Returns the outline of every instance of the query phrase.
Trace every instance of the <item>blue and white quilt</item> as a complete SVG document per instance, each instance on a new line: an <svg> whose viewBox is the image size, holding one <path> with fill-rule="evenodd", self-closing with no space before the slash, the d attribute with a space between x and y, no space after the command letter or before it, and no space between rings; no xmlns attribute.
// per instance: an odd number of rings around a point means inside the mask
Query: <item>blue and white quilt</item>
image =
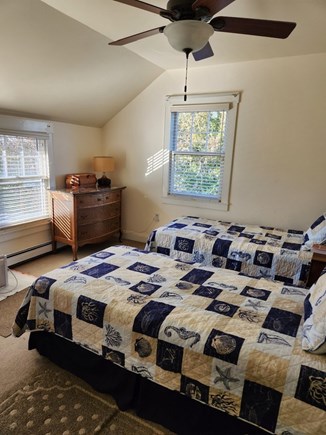
<svg viewBox="0 0 326 435"><path fill-rule="evenodd" d="M156 252L185 261L193 261L212 266L234 270L253 277L263 277L299 286L306 286L309 275L312 252L303 248L304 238L304 232L297 230L285 230L262 226L244 225L189 216L184 216L152 231L147 240L145 249L152 252Z"/></svg>
<svg viewBox="0 0 326 435"><path fill-rule="evenodd" d="M185 263L159 254L147 252L124 246L114 246L40 276L30 288L17 315L13 330L14 335L19 336L27 329L48 331L70 340L103 357L166 388L174 390L263 429L269 433L284 434L322 434L326 427L326 356L310 354L302 350L303 302L309 290L264 279L255 279L230 270Z"/></svg>

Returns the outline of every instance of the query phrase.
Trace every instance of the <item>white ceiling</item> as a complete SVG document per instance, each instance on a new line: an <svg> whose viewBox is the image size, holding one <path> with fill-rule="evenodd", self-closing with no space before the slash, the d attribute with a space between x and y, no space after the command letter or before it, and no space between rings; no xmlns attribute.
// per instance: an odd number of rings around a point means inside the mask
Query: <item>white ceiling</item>
<svg viewBox="0 0 326 435"><path fill-rule="evenodd" d="M210 40L215 56L204 61L197 62L193 61L194 66L204 66L268 58L321 52L326 51L326 0L236 0L217 15L288 21L297 22L297 27L287 40L283 40L251 36L220 33L215 33ZM169 21L155 14L111 0L42 0L45 2L113 40L160 26L169 24ZM184 56L170 47L166 38L162 33L127 45L125 47L164 69L179 68L184 68ZM165 8L168 1L162 0L149 0L148 3ZM110 52L123 51L122 47L110 46Z"/></svg>
<svg viewBox="0 0 326 435"><path fill-rule="evenodd" d="M162 69L130 51L126 50L110 51L108 45L109 40L106 36L94 31L38 0L0 0L0 53L1 57L0 78L0 112L5 113L32 115L40 118L101 127L161 73ZM141 70L141 74L134 73Z"/></svg>
<svg viewBox="0 0 326 435"><path fill-rule="evenodd" d="M185 62L184 55L172 49L163 33L123 46L109 46L107 42L170 23L158 15L110 0L0 0L0 50L2 56L0 74L0 110L33 114L51 119L97 126L101 126L131 100L165 69L184 68ZM298 25L288 39L284 40L215 32L209 40L216 56L199 62L190 59L190 68L268 58L326 52L326 0L236 0L217 15L293 21ZM166 0L147 0L147 2L165 8Z"/></svg>

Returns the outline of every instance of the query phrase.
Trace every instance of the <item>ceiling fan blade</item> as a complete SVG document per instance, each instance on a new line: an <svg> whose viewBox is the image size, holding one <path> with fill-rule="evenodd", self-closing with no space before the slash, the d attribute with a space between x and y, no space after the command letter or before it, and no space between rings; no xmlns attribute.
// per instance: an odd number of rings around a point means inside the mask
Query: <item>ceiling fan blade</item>
<svg viewBox="0 0 326 435"><path fill-rule="evenodd" d="M159 33L163 33L165 26L161 26L153 29L138 33L118 40L110 42L108 45L115 45L119 46L127 44L148 37Z"/></svg>
<svg viewBox="0 0 326 435"><path fill-rule="evenodd" d="M209 23L213 27L215 31L243 34L261 36L284 39L287 38L296 26L296 23L290 22L255 19L232 17L220 17L220 16L212 19Z"/></svg>
<svg viewBox="0 0 326 435"><path fill-rule="evenodd" d="M198 61L208 58L214 55L213 51L209 42L207 42L207 44L201 49L197 51L192 53L195 60Z"/></svg>
<svg viewBox="0 0 326 435"><path fill-rule="evenodd" d="M161 15L162 14L170 14L170 11L167 10L141 1L139 0L115 0L115 1L126 4L127 5L132 6L151 12Z"/></svg>

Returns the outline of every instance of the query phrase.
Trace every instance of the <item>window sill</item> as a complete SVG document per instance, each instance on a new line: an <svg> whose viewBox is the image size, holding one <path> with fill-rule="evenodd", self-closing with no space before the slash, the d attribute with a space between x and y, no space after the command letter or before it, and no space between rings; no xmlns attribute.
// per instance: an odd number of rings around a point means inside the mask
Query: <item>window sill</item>
<svg viewBox="0 0 326 435"><path fill-rule="evenodd" d="M169 196L162 196L162 202L166 204L191 207L196 208L203 208L224 211L228 211L229 207L229 203L223 203L216 200L210 200L192 197L183 197L169 195Z"/></svg>
<svg viewBox="0 0 326 435"><path fill-rule="evenodd" d="M7 234L15 233L27 230L39 229L41 225L46 225L50 224L51 220L50 218L43 218L41 219L25 223L16 224L4 226L5 227L0 227L0 232L2 235Z"/></svg>

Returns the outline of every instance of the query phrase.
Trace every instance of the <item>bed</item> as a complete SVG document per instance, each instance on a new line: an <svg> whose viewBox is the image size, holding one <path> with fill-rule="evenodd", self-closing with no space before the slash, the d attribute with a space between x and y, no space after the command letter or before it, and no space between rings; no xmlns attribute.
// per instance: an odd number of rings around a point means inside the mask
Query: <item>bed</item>
<svg viewBox="0 0 326 435"><path fill-rule="evenodd" d="M243 225L236 223L219 221L191 216L184 216L174 220L152 231L147 239L145 250L156 252L178 259L186 261L194 261L207 265L235 270L247 275L255 277L262 277L282 281L288 284L305 287L308 281L312 254L311 248L312 244L326 242L326 220L324 214L306 231L294 230L286 230L263 226L251 225Z"/></svg>
<svg viewBox="0 0 326 435"><path fill-rule="evenodd" d="M178 434L216 434L217 428L223 429L223 434L322 434L326 426L326 356L309 352L323 348L309 336L313 328L307 327L305 333L307 351L302 350L302 340L305 323L314 324L314 306L323 307L308 290L279 282L245 276L235 271L174 260L170 257L125 246L114 246L54 270L36 279L28 291L13 325L13 334L18 337L30 329L30 348L35 348L58 364L82 377L98 389L113 394L121 410L133 407L140 416L159 422ZM304 300L310 316L303 317Z"/></svg>

